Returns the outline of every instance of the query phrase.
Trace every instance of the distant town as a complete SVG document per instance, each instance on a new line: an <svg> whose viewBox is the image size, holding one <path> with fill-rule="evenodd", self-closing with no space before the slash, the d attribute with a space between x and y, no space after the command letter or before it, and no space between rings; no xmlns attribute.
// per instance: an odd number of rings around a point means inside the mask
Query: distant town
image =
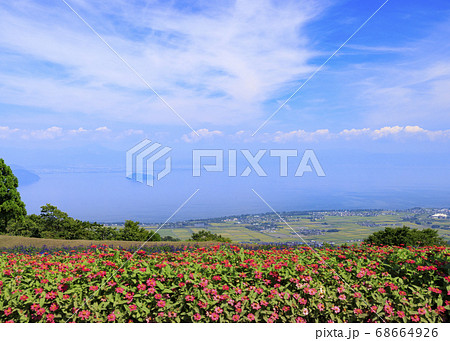
<svg viewBox="0 0 450 341"><path fill-rule="evenodd" d="M424 208L416 207L411 209L397 210L367 209L351 210L326 210L281 212L277 214L271 212L255 214L248 214L202 219L189 220L167 223L161 228L161 224L153 223L142 223L141 226L148 229L158 229L158 233L182 240L188 239L192 234L201 230L207 230L221 234L234 240L242 242L271 243L275 242L304 243L321 245L325 243L336 244L361 242L369 234L386 227L399 227L405 225L419 229L426 228L436 229L443 238L450 241L450 208ZM123 223L105 224L106 226L121 227Z"/></svg>

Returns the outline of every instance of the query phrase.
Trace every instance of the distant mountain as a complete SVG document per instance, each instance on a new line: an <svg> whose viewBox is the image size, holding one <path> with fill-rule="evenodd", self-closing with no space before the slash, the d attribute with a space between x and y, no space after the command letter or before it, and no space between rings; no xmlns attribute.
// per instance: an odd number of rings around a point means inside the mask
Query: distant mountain
<svg viewBox="0 0 450 341"><path fill-rule="evenodd" d="M16 177L18 178L19 182L19 187L30 185L39 181L40 177L36 174L32 172L22 168L18 166L12 165L11 168Z"/></svg>

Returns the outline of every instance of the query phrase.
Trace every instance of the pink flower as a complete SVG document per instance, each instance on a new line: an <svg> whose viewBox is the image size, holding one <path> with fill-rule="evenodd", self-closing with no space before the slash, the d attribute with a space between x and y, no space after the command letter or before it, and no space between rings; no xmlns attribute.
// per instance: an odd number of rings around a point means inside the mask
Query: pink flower
<svg viewBox="0 0 450 341"><path fill-rule="evenodd" d="M250 321L254 321L255 320L255 316L251 313L247 315L247 319Z"/></svg>
<svg viewBox="0 0 450 341"><path fill-rule="evenodd" d="M324 304L320 303L317 305L317 307L319 311L323 311L325 307Z"/></svg>
<svg viewBox="0 0 450 341"><path fill-rule="evenodd" d="M305 298L301 298L298 300L299 304L302 304L303 305L307 303L307 300Z"/></svg>
<svg viewBox="0 0 450 341"><path fill-rule="evenodd" d="M338 299L342 300L346 300L346 295L342 294L343 295L339 295L338 298Z"/></svg>
<svg viewBox="0 0 450 341"><path fill-rule="evenodd" d="M194 301L195 299L195 297L191 295L187 295L185 298L186 301Z"/></svg>
<svg viewBox="0 0 450 341"><path fill-rule="evenodd" d="M256 310L262 309L261 308L260 304L256 303L258 302L253 302L251 305L252 308Z"/></svg>
<svg viewBox="0 0 450 341"><path fill-rule="evenodd" d="M138 284L137 289L141 291L146 290L146 285L142 283L140 284Z"/></svg>
<svg viewBox="0 0 450 341"><path fill-rule="evenodd" d="M193 317L195 321L198 321L203 317L199 314L197 313L193 315Z"/></svg>
<svg viewBox="0 0 450 341"><path fill-rule="evenodd" d="M389 315L391 315L393 313L393 309L390 305L386 304L384 307L384 311Z"/></svg>
<svg viewBox="0 0 450 341"><path fill-rule="evenodd" d="M426 312L425 308L418 308L418 314L421 315L425 315L426 313Z"/></svg>
<svg viewBox="0 0 450 341"><path fill-rule="evenodd" d="M90 315L90 312L87 310L83 310L77 314L79 315L78 316L83 320L88 319Z"/></svg>
<svg viewBox="0 0 450 341"><path fill-rule="evenodd" d="M214 311L216 312L214 313L221 314L223 311L223 309L217 306L218 307L215 307Z"/></svg>
<svg viewBox="0 0 450 341"><path fill-rule="evenodd" d="M355 308L354 310L354 314L359 315L363 313L362 309L358 308Z"/></svg>
<svg viewBox="0 0 450 341"><path fill-rule="evenodd" d="M116 315L113 313L112 313L107 316L107 320L110 322L114 322L116 319Z"/></svg>
<svg viewBox="0 0 450 341"><path fill-rule="evenodd" d="M397 311L397 313L398 317L402 318L406 316L404 312L405 311Z"/></svg>
<svg viewBox="0 0 450 341"><path fill-rule="evenodd" d="M58 304L54 303L52 303L49 309L51 310L49 311L55 311L59 309L59 308Z"/></svg>
<svg viewBox="0 0 450 341"><path fill-rule="evenodd" d="M124 289L120 287L119 287L114 290L118 293L123 293L124 291Z"/></svg>
<svg viewBox="0 0 450 341"><path fill-rule="evenodd" d="M303 309L302 311L303 315L308 315L309 313L308 309L307 308L303 308Z"/></svg>
<svg viewBox="0 0 450 341"><path fill-rule="evenodd" d="M210 314L210 316L211 320L216 321L219 319L219 315L218 314L214 312L215 313Z"/></svg>
<svg viewBox="0 0 450 341"><path fill-rule="evenodd" d="M417 315L415 315L411 317L411 320L414 322L419 322L420 321L420 317Z"/></svg>
<svg viewBox="0 0 450 341"><path fill-rule="evenodd" d="M232 320L235 322L239 321L240 317L240 316L235 314L235 315L232 316Z"/></svg>
<svg viewBox="0 0 450 341"><path fill-rule="evenodd" d="M331 308L336 314L340 312L340 308L338 306L334 306Z"/></svg>
<svg viewBox="0 0 450 341"><path fill-rule="evenodd" d="M164 300L161 300L157 302L157 306L161 308L165 307L166 303Z"/></svg>
<svg viewBox="0 0 450 341"><path fill-rule="evenodd" d="M98 286L94 285L95 286L91 286L90 285L89 290L93 291L97 291L98 290Z"/></svg>

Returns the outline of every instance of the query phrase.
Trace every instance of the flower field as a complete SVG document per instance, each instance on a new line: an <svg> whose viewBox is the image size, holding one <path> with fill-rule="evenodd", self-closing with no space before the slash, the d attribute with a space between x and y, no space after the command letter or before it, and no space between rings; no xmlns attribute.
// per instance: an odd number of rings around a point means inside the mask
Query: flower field
<svg viewBox="0 0 450 341"><path fill-rule="evenodd" d="M450 249L445 247L406 248L361 246L357 247L313 250L307 247L285 248L252 248L236 245L218 245L209 248L189 247L176 251L141 250L135 253L129 251L93 246L87 249L47 252L2 252L0 256L0 322L270 322L448 322L450 307Z"/></svg>

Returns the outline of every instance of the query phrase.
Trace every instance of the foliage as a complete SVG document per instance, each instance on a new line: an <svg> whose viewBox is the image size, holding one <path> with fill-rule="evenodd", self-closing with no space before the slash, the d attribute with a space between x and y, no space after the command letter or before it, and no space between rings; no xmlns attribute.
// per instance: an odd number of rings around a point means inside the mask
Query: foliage
<svg viewBox="0 0 450 341"><path fill-rule="evenodd" d="M139 226L139 222L135 222L127 220L123 229L117 229L99 224L75 219L71 217L66 213L60 210L55 206L48 204L41 207L41 211L40 215L29 215L20 220L15 221L9 225L8 232L13 235L20 236L40 238L58 239L75 240L73 239L90 240L114 240L137 241L157 241L161 240L160 234L150 232Z"/></svg>
<svg viewBox="0 0 450 341"><path fill-rule="evenodd" d="M416 229L412 229L406 226L394 228L386 227L384 230L376 232L369 236L364 242L375 245L417 246L422 245L444 245L445 241L439 236L437 231L430 229L426 229L420 230Z"/></svg>
<svg viewBox="0 0 450 341"><path fill-rule="evenodd" d="M134 222L130 220L127 220L123 229L119 231L118 240L133 241L160 241L161 239L160 235L152 231L150 232L143 228L139 226L139 222Z"/></svg>
<svg viewBox="0 0 450 341"><path fill-rule="evenodd" d="M22 201L19 193L17 189L19 184L17 177L13 173L10 167L5 164L4 160L0 158L0 233L6 232L9 221L13 219L19 220L26 215L25 205Z"/></svg>
<svg viewBox="0 0 450 341"><path fill-rule="evenodd" d="M204 230L192 234L191 238L188 240L197 241L208 241L227 242L231 242L231 239L224 237L220 235L214 234L212 232Z"/></svg>
<svg viewBox="0 0 450 341"><path fill-rule="evenodd" d="M35 253L0 253L0 322L385 322L449 322L450 304L448 297L450 293L450 248L437 246L414 248L363 246L340 249L313 249L306 247L265 250L246 249L230 244L204 248L186 248L180 251L147 253L141 249L136 252L93 246L88 250Z"/></svg>

